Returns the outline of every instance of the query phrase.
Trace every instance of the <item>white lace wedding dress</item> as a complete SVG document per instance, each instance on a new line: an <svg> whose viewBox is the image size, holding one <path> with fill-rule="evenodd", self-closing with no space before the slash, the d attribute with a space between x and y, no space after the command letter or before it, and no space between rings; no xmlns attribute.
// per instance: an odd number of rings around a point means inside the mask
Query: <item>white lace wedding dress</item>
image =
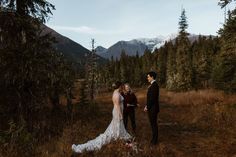
<svg viewBox="0 0 236 157"><path fill-rule="evenodd" d="M123 113L123 98L120 94L118 90L114 90L112 98L114 106L112 113L113 117L111 122L103 134L101 134L97 137L95 139L91 140L86 143L77 145L73 144L72 146L72 150L77 153L81 153L84 151L90 151L97 150L101 149L102 146L109 143L114 140L121 139L126 140L131 139L131 135L127 132L124 126L122 117Z"/></svg>

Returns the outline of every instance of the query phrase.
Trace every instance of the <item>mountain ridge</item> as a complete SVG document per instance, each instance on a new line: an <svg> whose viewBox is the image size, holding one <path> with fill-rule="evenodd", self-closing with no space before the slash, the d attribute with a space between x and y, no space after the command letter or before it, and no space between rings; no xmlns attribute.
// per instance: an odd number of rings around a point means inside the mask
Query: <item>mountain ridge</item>
<svg viewBox="0 0 236 157"><path fill-rule="evenodd" d="M138 53L139 57L143 55L145 50L148 49L152 52L154 52L156 48L157 49L158 49L165 44L165 42L171 41L174 42L178 35L177 33L173 33L167 36L160 36L153 38L141 38L133 39L128 41L122 40L117 42L111 46L105 51L105 49L101 52L99 48L97 50L96 48L96 53L102 57L107 59L111 59L113 55L113 59L119 59L122 51L126 51L124 52L129 56L134 56ZM189 40L192 42L197 40L200 35L192 34L189 35ZM210 36L208 35L201 35L204 36ZM99 46L97 47L101 47L103 46Z"/></svg>
<svg viewBox="0 0 236 157"><path fill-rule="evenodd" d="M56 42L54 45L55 48L57 52L62 53L65 57L67 59L74 64L77 71L81 71L83 73L85 69L85 65L88 57L88 54L92 52L78 43L65 36L62 35L56 31L49 27L45 25L42 25L43 34L51 34L51 36L55 38ZM103 58L98 55L97 56L98 64L106 62L106 59Z"/></svg>

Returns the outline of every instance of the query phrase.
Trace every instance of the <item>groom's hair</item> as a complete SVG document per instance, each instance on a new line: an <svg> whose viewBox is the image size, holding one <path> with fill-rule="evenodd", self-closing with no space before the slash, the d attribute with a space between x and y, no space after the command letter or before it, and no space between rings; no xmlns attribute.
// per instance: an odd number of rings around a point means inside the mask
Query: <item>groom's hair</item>
<svg viewBox="0 0 236 157"><path fill-rule="evenodd" d="M122 84L122 82L118 81L116 81L116 82L112 84L112 86L114 89L118 89Z"/></svg>
<svg viewBox="0 0 236 157"><path fill-rule="evenodd" d="M148 76L153 77L153 79L156 79L157 75L156 72L152 71L148 72L147 75L150 75Z"/></svg>

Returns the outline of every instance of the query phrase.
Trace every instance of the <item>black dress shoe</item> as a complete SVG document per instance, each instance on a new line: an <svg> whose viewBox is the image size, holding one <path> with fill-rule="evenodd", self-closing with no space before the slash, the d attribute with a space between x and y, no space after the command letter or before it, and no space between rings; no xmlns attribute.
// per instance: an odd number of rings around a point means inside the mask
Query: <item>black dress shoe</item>
<svg viewBox="0 0 236 157"><path fill-rule="evenodd" d="M159 142L151 142L150 145L153 146L159 145Z"/></svg>

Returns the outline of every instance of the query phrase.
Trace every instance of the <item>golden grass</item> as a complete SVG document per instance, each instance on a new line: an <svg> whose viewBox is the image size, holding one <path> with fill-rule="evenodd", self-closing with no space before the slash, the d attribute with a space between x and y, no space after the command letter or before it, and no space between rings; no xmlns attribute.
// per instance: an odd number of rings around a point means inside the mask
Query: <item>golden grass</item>
<svg viewBox="0 0 236 157"><path fill-rule="evenodd" d="M177 93L168 91L164 89L162 89L160 93L161 93L161 101L164 103L176 105L196 105L213 104L217 103L228 104L235 104L236 102L236 95L228 95L221 91L214 90L212 89L208 89L195 91L183 92Z"/></svg>
<svg viewBox="0 0 236 157"><path fill-rule="evenodd" d="M236 95L227 95L220 91L212 90L203 90L178 93L166 91L165 89L160 89L160 101L161 103L158 121L159 121L159 135L160 145L152 149L149 148L149 143L151 136L151 131L147 115L143 110L146 100L146 89L135 89L140 106L136 111L137 129L136 140L138 144L138 153L126 148L123 141L115 141L110 144L103 146L100 151L91 152L75 155L83 157L89 156L104 157L173 157L226 157L236 155L236 123L236 113ZM83 143L98 136L101 133L103 133L110 122L112 109L111 92L106 92L97 96L98 112L94 117L92 112L84 118L69 126L65 129L61 138L55 139L42 146L37 150L42 153L41 157L68 157L72 154L71 149L71 145L74 143Z"/></svg>

